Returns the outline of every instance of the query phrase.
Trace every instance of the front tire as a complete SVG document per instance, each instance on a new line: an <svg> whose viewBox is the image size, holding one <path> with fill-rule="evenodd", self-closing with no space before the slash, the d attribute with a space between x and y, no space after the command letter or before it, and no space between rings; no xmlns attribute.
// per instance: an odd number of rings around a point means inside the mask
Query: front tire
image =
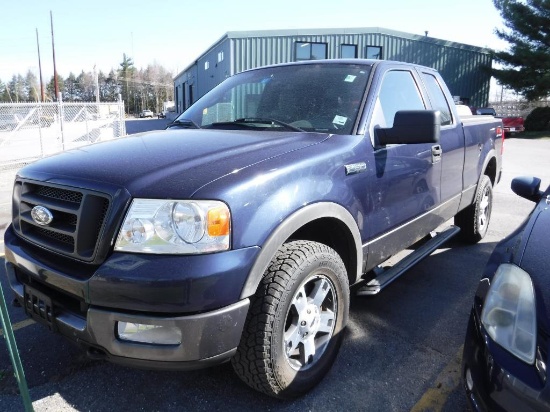
<svg viewBox="0 0 550 412"><path fill-rule="evenodd" d="M345 267L341 259L335 251L326 245L310 241L296 241L285 244L280 248L267 269L253 297L237 353L232 360L233 367L238 376L252 388L274 397L286 399L295 398L305 393L318 384L330 369L335 360L343 339L343 332L348 319L349 305L349 284Z"/></svg>
<svg viewBox="0 0 550 412"><path fill-rule="evenodd" d="M474 203L470 205L455 216L455 223L461 230L460 235L463 240L469 243L478 243L487 233L491 215L492 207L493 194L491 181L488 176L483 175L478 185L474 199Z"/></svg>

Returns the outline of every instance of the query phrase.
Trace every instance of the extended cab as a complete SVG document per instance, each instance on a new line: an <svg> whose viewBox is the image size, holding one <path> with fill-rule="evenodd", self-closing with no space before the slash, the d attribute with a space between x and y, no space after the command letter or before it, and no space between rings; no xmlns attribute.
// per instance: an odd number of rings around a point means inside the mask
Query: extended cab
<svg viewBox="0 0 550 412"><path fill-rule="evenodd" d="M491 214L493 186L499 181L501 168L502 123L489 116L458 117L449 91L436 70L404 63L353 59L309 62L264 67L234 75L207 94L170 124L167 130L137 135L66 152L39 161L18 171L13 190L13 220L5 235L6 265L9 281L16 298L29 316L86 348L90 356L139 367L178 369L198 368L230 360L237 374L250 386L270 395L285 398L297 397L317 384L335 361L348 319L350 286L360 294L377 294L409 267L459 230L466 241L477 242L485 235ZM397 267L381 270L386 259L433 234L436 228L454 217L455 224L420 246Z"/></svg>

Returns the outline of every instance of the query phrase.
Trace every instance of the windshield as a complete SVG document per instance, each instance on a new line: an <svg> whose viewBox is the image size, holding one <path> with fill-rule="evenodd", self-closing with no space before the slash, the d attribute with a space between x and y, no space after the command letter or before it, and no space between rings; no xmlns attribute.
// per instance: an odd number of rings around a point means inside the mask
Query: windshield
<svg viewBox="0 0 550 412"><path fill-rule="evenodd" d="M173 127L194 125L201 128L270 130L271 131L300 131L327 132L339 134L351 134L358 114L370 71L370 66L357 64L326 63L316 64L278 66L263 68L241 73L228 79L205 95L175 120Z"/></svg>

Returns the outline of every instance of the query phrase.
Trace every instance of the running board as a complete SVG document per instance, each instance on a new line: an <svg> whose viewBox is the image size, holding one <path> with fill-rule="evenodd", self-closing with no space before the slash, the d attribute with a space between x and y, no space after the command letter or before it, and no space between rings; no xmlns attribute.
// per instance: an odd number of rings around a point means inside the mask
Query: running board
<svg viewBox="0 0 550 412"><path fill-rule="evenodd" d="M419 247L393 266L379 271L380 274L356 291L356 295L360 296L367 295L374 295L379 293L382 289L386 287L403 274L413 266L432 253L436 249L446 242L461 230L455 226L451 226L442 232L438 233L431 239Z"/></svg>

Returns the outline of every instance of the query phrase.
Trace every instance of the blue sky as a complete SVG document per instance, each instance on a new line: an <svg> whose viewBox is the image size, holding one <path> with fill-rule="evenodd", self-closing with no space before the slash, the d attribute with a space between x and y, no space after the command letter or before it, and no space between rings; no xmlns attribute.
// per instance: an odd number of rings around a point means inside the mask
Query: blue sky
<svg viewBox="0 0 550 412"><path fill-rule="evenodd" d="M53 74L52 43L50 21L50 10L53 15L57 70L64 78L71 72L78 75L82 70L92 72L94 65L105 72L118 67L124 53L133 58L136 67L143 68L156 61L175 74L184 69L205 50L229 31L281 29L365 27L379 27L422 35L427 30L432 37L483 47L502 49L507 46L494 35L494 29L502 26L502 21L491 0L436 1L432 0L398 0L376 1L354 0L316 1L277 0L268 2L237 0L154 1L78 0L2 0L0 11L0 80L9 81L16 72L24 75L29 69L38 75L38 61L35 29L38 29L43 75L48 81Z"/></svg>

